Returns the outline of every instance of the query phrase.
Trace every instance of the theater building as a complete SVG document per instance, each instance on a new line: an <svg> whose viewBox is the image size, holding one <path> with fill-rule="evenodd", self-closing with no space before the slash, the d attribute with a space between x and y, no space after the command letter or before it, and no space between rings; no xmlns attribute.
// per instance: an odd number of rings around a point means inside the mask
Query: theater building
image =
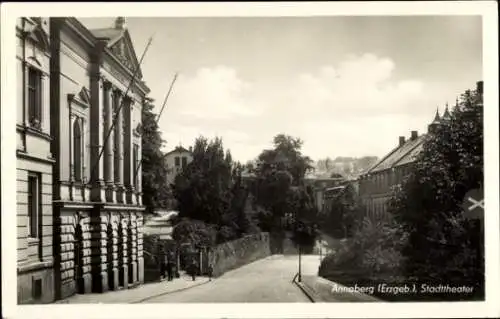
<svg viewBox="0 0 500 319"><path fill-rule="evenodd" d="M18 193L18 215L23 211L24 204L41 207L40 216L38 240L24 239L18 235L18 263L37 258L52 275L42 285L42 303L64 298L76 293L102 292L134 286L143 282L142 230L143 216L140 161L142 143L140 133L141 109L149 90L142 80L139 63L123 18L117 18L114 25L107 29L89 30L75 18L51 18L47 19L21 19L40 25L33 36L40 44L40 49L33 50L34 57L18 54L23 88L28 88L18 110L18 160L18 186L32 183L31 171L35 171L33 188L40 187L39 201L34 204ZM33 113L42 119L33 121L39 127L32 130L29 118L32 106L30 101L32 86L41 91L32 96L42 107ZM18 303L30 303L27 280L18 280L22 292ZM31 64L41 75L40 80L31 80ZM18 233L20 226L29 223L18 217ZM29 156L19 153L25 140L25 151ZM22 164L26 157L34 164ZM32 49L23 49L30 54Z"/></svg>

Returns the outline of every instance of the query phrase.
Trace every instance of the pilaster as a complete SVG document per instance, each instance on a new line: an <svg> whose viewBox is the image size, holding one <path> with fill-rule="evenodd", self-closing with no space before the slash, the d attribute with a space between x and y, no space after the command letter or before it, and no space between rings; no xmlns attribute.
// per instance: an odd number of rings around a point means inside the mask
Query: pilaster
<svg viewBox="0 0 500 319"><path fill-rule="evenodd" d="M107 218L103 214L102 208L99 206L95 206L91 214L90 225L91 250L92 252L91 259L92 281L93 283L92 292L100 293L108 291L107 255L107 239L106 230Z"/></svg>
<svg viewBox="0 0 500 319"><path fill-rule="evenodd" d="M116 202L116 197L114 181L114 139L112 125L113 127L113 122L112 91L111 83L106 81L104 84L104 126L103 137L105 140L107 136L107 141L105 145L104 156L104 175L106 186L106 202Z"/></svg>
<svg viewBox="0 0 500 319"><path fill-rule="evenodd" d="M91 178L92 192L91 196L93 201L97 202L101 202L105 200L105 188L103 175L104 171L104 162L102 154L103 140L103 130L104 126L103 115L103 82L99 72L99 65L94 63L92 66L90 87L91 93L90 118L91 160Z"/></svg>
<svg viewBox="0 0 500 319"><path fill-rule="evenodd" d="M121 91L115 90L113 97L113 105L116 121L114 136L114 180L116 187L116 199L118 203L125 203L124 175L124 147L123 143L124 139L123 111L122 102L122 96Z"/></svg>
<svg viewBox="0 0 500 319"><path fill-rule="evenodd" d="M121 223L122 230L121 235L119 232L119 236L121 236L121 244L119 240L120 248L119 246L119 251L118 258L120 258L119 265L120 265L119 272L119 280L120 286L127 288L129 283L128 278L129 278L128 271L128 231L129 231L128 226L128 217L126 214L122 214L120 223Z"/></svg>
<svg viewBox="0 0 500 319"><path fill-rule="evenodd" d="M129 204L134 204L136 203L134 182L133 181L134 170L133 159L132 160L133 154L133 141L132 112L133 102L131 98L127 96L128 97L124 97L124 164L124 173L126 193L126 202Z"/></svg>
<svg viewBox="0 0 500 319"><path fill-rule="evenodd" d="M136 218L137 236L136 235L137 241L137 264L138 280L140 284L144 283L144 268L143 247L143 217L142 213L138 213Z"/></svg>

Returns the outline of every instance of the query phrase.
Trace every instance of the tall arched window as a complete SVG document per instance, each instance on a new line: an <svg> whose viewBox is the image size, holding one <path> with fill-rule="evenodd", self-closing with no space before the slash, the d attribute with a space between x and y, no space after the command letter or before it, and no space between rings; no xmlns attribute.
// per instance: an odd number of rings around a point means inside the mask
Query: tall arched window
<svg viewBox="0 0 500 319"><path fill-rule="evenodd" d="M74 147L73 156L73 163L74 175L75 181L82 181L82 131L80 125L80 121L78 118L74 121L73 128L73 149Z"/></svg>

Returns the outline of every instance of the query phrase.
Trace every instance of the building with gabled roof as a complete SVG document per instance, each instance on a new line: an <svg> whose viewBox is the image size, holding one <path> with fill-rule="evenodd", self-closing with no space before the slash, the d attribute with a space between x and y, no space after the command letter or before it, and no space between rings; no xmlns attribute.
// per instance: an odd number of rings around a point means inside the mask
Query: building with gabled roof
<svg viewBox="0 0 500 319"><path fill-rule="evenodd" d="M167 181L167 185L174 184L176 176L182 172L193 159L192 147L189 147L189 149L184 148L181 144L172 150L166 153L164 156L167 167L167 173L166 177Z"/></svg>
<svg viewBox="0 0 500 319"><path fill-rule="evenodd" d="M433 120L428 126L427 134L419 136L416 131L412 131L409 141L404 136L400 136L398 145L369 169L368 171L359 178L359 194L366 213L369 217L376 218L384 216L387 212L387 204L392 195L393 188L399 186L407 175L413 170L415 161L423 149L425 143L438 127L449 124L452 118L447 102L442 116L439 113L439 109L436 110L436 114ZM483 81L476 82L476 92L481 96L483 93ZM453 110L459 110L458 97Z"/></svg>
<svg viewBox="0 0 500 319"><path fill-rule="evenodd" d="M399 136L398 145L371 167L359 178L359 192L362 204L365 210L365 214L371 218L378 218L384 216L387 211L387 204L392 195L393 188L401 184L404 178L410 173L413 168L413 164L422 150L425 142L433 131L438 127L447 123L451 118L447 104L445 110L441 117L438 109L433 120L428 126L428 130L427 134L419 135L417 131L412 131L409 140L403 136Z"/></svg>

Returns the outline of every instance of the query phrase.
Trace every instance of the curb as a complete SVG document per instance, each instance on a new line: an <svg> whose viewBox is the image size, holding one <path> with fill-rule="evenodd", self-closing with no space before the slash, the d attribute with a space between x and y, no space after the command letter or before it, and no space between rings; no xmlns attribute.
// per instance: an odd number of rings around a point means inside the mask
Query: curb
<svg viewBox="0 0 500 319"><path fill-rule="evenodd" d="M312 295L305 286L301 283L296 281L297 276L298 278L298 272L294 277L292 281L296 286L300 288L300 289L312 303L315 303L316 301Z"/></svg>
<svg viewBox="0 0 500 319"><path fill-rule="evenodd" d="M208 283L212 281L208 280L207 281L196 284L188 287L180 288L176 290L168 291L163 293L155 294L157 295L152 295L142 299L130 302L130 304L141 303L148 300L166 295L183 291L187 290L191 288L197 287Z"/></svg>
<svg viewBox="0 0 500 319"><path fill-rule="evenodd" d="M339 300L335 301L325 300L321 297L316 295L313 289L309 288L306 284L296 281L297 275L293 278L293 281L301 290L313 303L324 302L328 303L333 302L346 302L350 303L355 302L381 302L382 300L378 298L364 294L360 293L354 293L356 294L349 293L351 300ZM318 280L325 282L334 283L325 279L319 276ZM335 285L340 286L339 284L335 283Z"/></svg>

